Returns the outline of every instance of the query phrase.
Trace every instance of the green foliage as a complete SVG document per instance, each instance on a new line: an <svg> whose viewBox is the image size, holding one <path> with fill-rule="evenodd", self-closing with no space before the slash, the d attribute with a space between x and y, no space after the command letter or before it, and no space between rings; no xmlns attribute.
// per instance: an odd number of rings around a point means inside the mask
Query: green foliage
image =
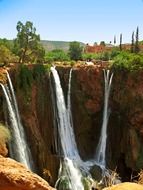
<svg viewBox="0 0 143 190"><path fill-rule="evenodd" d="M49 63L51 63L55 61L69 61L69 56L66 54L68 53L66 53L62 50L58 49L54 49L56 50L51 51L47 53L46 53L45 57L45 61Z"/></svg>
<svg viewBox="0 0 143 190"><path fill-rule="evenodd" d="M59 190L70 190L71 188L70 189L71 183L68 177L64 176L62 176L59 180L56 188Z"/></svg>
<svg viewBox="0 0 143 190"><path fill-rule="evenodd" d="M0 39L0 46L3 45L4 46L12 52L13 50L13 41L11 40L7 40L5 37L4 39Z"/></svg>
<svg viewBox="0 0 143 190"><path fill-rule="evenodd" d="M36 64L35 66L34 64L33 73L33 77L36 81L40 81L40 80L46 72L46 70L43 64Z"/></svg>
<svg viewBox="0 0 143 190"><path fill-rule="evenodd" d="M0 45L0 64L4 63L2 64L8 64L9 62L13 62L16 58L8 48L4 45Z"/></svg>
<svg viewBox="0 0 143 190"><path fill-rule="evenodd" d="M70 43L69 52L70 59L73 60L78 61L76 60L81 60L82 56L82 54L83 48L81 47L79 42L73 41L75 42L72 42Z"/></svg>
<svg viewBox="0 0 143 190"><path fill-rule="evenodd" d="M105 46L106 45L105 41L101 41L100 44L100 45Z"/></svg>
<svg viewBox="0 0 143 190"><path fill-rule="evenodd" d="M134 53L135 48L134 47L134 33L133 31L132 36L131 49L131 53Z"/></svg>
<svg viewBox="0 0 143 190"><path fill-rule="evenodd" d="M123 51L114 58L114 61L112 65L113 68L121 69L134 70L142 69L143 67L143 55L141 54L130 53Z"/></svg>
<svg viewBox="0 0 143 190"><path fill-rule="evenodd" d="M35 63L40 61L40 62L44 60L44 56L45 52L43 47L41 46L40 41L40 36L36 34L36 28L34 27L32 22L28 21L25 24L25 25L21 22L19 21L17 24L17 37L14 41L14 50L15 54L19 56L19 62L23 63L25 62L30 63L28 62L33 62Z"/></svg>
<svg viewBox="0 0 143 190"><path fill-rule="evenodd" d="M90 190L91 188L91 183L89 179L85 177L81 177L83 178L81 180L84 187L84 190Z"/></svg>
<svg viewBox="0 0 143 190"><path fill-rule="evenodd" d="M110 59L114 59L116 56L120 54L120 52L118 48L113 48L110 54Z"/></svg>
<svg viewBox="0 0 143 190"><path fill-rule="evenodd" d="M120 43L119 48L120 46L120 51L122 51L122 34L120 34Z"/></svg>
<svg viewBox="0 0 143 190"><path fill-rule="evenodd" d="M134 49L135 53L139 53L140 50L139 45L139 28L137 26L136 33L136 40Z"/></svg>
<svg viewBox="0 0 143 190"><path fill-rule="evenodd" d="M29 66L24 65L20 65L18 76L17 80L18 86L19 88L24 90L26 92L30 89L31 89L33 78L32 71L27 67Z"/></svg>
<svg viewBox="0 0 143 190"><path fill-rule="evenodd" d="M82 59L85 61L89 60L89 61L94 59L98 59L99 57L99 55L97 54L89 53L86 53L82 54Z"/></svg>
<svg viewBox="0 0 143 190"><path fill-rule="evenodd" d="M11 135L9 129L4 126L4 125L0 123L0 142L4 143L8 142L11 138Z"/></svg>
<svg viewBox="0 0 143 190"><path fill-rule="evenodd" d="M100 59L104 61L108 61L110 58L110 53L108 52L104 52L101 54L101 58Z"/></svg>

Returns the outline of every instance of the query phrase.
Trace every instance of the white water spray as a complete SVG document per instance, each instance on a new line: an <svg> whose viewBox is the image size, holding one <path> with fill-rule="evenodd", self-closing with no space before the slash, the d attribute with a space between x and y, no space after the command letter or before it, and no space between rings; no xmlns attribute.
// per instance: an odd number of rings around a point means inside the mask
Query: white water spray
<svg viewBox="0 0 143 190"><path fill-rule="evenodd" d="M106 148L107 132L107 126L110 112L109 114L109 112L108 105L110 92L111 86L113 76L113 72L110 77L110 71L108 70L103 70L104 74L104 80L105 84L104 93L104 106L103 117L103 121L102 126L101 133L99 141L97 148L96 155L96 159L97 165L98 165L102 168L106 168Z"/></svg>
<svg viewBox="0 0 143 190"><path fill-rule="evenodd" d="M61 86L60 79L58 73L54 67L51 67L51 73L52 71L55 87L56 100L57 112L57 119L58 131L60 138L63 155L64 158L61 164L61 168L65 168L64 169L59 171L59 180L61 176L65 175L69 184L69 188L73 190L82 190L84 189L83 185L81 181L82 176L80 171L77 167L76 161L77 162L81 162L76 143L74 134L72 121L71 108L70 96L71 86L71 77L72 71L70 71L69 80L68 92L67 99L67 108L65 103L63 91Z"/></svg>
<svg viewBox="0 0 143 190"><path fill-rule="evenodd" d="M80 158L75 140L74 131L73 131L71 115L70 100L69 95L70 97L70 93L69 91L68 94L68 101L67 105L68 105L66 109L66 103L65 103L63 91L61 86L60 79L58 73L54 67L51 67L51 71L53 75L55 87L56 100L57 112L58 112L57 115L58 115L56 119L57 119L58 130L61 142L62 149L64 157L67 157L73 160L80 160ZM69 90L70 92L70 87L69 86ZM70 79L71 81L71 76Z"/></svg>
<svg viewBox="0 0 143 190"><path fill-rule="evenodd" d="M10 145L10 149L11 157L16 160L22 163L30 169L33 170L33 162L29 148L25 138L24 130L22 125L19 113L16 99L13 87L9 74L7 72L8 84L9 82L9 87L6 85L0 84L2 88L4 96L6 100L8 111L10 123L9 129L10 128L12 135L12 141Z"/></svg>

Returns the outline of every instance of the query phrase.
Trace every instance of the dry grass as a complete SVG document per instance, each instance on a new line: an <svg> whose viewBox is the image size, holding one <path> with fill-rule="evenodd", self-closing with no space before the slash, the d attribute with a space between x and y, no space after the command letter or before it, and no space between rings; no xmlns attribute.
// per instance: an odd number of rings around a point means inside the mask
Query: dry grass
<svg viewBox="0 0 143 190"><path fill-rule="evenodd" d="M138 179L137 183L142 184L143 186L143 171L142 169L138 175L139 178Z"/></svg>
<svg viewBox="0 0 143 190"><path fill-rule="evenodd" d="M9 129L4 126L4 125L0 123L0 141L1 143L5 143L9 141L11 137Z"/></svg>
<svg viewBox="0 0 143 190"><path fill-rule="evenodd" d="M113 185L117 184L121 182L120 179L120 178L117 172L116 173L116 168L114 171L110 170L108 170L107 175L105 174L103 181L104 181L105 187L111 187Z"/></svg>

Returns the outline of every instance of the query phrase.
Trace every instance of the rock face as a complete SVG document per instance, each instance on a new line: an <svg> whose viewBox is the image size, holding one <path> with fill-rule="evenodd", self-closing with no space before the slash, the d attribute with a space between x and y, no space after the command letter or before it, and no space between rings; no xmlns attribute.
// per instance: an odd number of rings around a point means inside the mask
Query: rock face
<svg viewBox="0 0 143 190"><path fill-rule="evenodd" d="M123 70L121 71L113 71L114 75L112 83L111 92L109 100L110 114L108 125L107 150L106 152L108 168L113 169L117 168L117 171L125 181L129 179L132 172L138 172L143 166L143 81L143 71L133 72L128 72ZM30 67L28 72L25 69L26 75L23 74L21 70L11 70L10 73L14 86L18 102L21 118L26 131L28 141L31 148L34 160L37 167L37 172L54 186L58 174L59 160L57 153L57 149L55 141L58 139L57 134L55 139L54 129L53 114L50 81L49 73L43 73L40 75L35 75L35 68ZM103 68L96 66L84 66L77 67L79 66L73 68L71 85L71 98L74 128L76 140L80 155L83 160L93 159L95 156L96 149L100 134L102 122L104 93L104 87ZM62 85L66 98L68 87L69 67L59 67L57 69L60 75ZM4 120L4 114L0 109L0 120ZM3 103L2 94L0 97L0 106L2 107ZM31 82L31 76L33 76L33 81ZM41 73L39 69L37 73Z"/></svg>
<svg viewBox="0 0 143 190"><path fill-rule="evenodd" d="M102 190L143 190L143 186L139 184L134 183L130 183L126 182L127 183L123 183L116 185L112 186L112 187L105 188Z"/></svg>
<svg viewBox="0 0 143 190"><path fill-rule="evenodd" d="M133 72L126 71L122 70L118 71L110 71L114 73L109 100L110 115L108 125L108 131L106 155L107 164L108 168L115 169L116 167L120 175L125 181L130 179L131 171L138 172L143 166L143 124L143 78L143 71ZM76 138L80 154L82 159L86 160L90 158L94 158L95 156L96 149L100 134L102 123L103 108L104 94L104 87L103 68L95 66L82 66L80 67L73 68L72 79L72 84L71 91L73 120ZM58 68L62 81L64 90L67 91L67 87L66 86L68 79L67 69L63 68Z"/></svg>
<svg viewBox="0 0 143 190"><path fill-rule="evenodd" d="M48 183L37 175L31 172L27 169L21 164L11 159L0 156L0 190L54 190L54 188L50 187Z"/></svg>
<svg viewBox="0 0 143 190"><path fill-rule="evenodd" d="M0 143L0 155L5 156L3 157L7 156L8 152L8 150L5 143L1 142Z"/></svg>

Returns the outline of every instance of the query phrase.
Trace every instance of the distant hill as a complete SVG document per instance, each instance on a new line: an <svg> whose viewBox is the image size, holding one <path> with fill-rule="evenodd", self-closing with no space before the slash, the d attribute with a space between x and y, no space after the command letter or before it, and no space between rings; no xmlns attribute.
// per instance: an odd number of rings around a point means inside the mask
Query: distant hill
<svg viewBox="0 0 143 190"><path fill-rule="evenodd" d="M64 41L55 41L41 40L41 42L46 51L51 51L55 49L62 49L64 51L68 51L69 50L69 46L70 42ZM85 44L81 42L80 42L81 46L83 46L84 48Z"/></svg>

